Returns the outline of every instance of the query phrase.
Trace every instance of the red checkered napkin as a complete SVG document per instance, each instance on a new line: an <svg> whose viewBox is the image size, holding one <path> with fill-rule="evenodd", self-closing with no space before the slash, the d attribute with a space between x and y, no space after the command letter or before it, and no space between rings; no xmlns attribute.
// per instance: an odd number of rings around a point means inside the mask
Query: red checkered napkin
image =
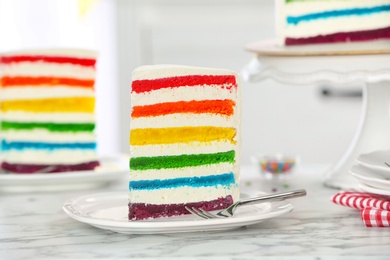
<svg viewBox="0 0 390 260"><path fill-rule="evenodd" d="M386 196L376 195L364 192L355 192L343 191L337 193L333 196L331 200L336 204L349 207L354 208L360 209L361 213L361 217L364 224L369 227L377 226L378 227L390 227L390 197Z"/></svg>
<svg viewBox="0 0 390 260"><path fill-rule="evenodd" d="M375 227L373 226L380 227L389 227L390 225L390 211L369 207L365 207L367 208L361 209L361 217L365 225L369 227Z"/></svg>

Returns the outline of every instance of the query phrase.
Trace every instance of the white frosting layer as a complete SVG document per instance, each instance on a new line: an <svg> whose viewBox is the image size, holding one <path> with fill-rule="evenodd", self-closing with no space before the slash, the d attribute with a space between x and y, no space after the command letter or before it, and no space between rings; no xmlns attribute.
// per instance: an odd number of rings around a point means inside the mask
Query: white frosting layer
<svg viewBox="0 0 390 260"><path fill-rule="evenodd" d="M95 151L87 150L76 150L64 149L52 151L31 149L26 149L22 151L13 150L2 152L1 156L1 160L9 163L30 164L77 164L97 160L97 155Z"/></svg>
<svg viewBox="0 0 390 260"><path fill-rule="evenodd" d="M170 169L150 170L130 170L131 180L149 180L160 179L162 180L167 179L184 177L203 176L222 174L232 172L237 174L237 169L235 169L234 164L228 163L220 163L218 164L208 165L193 167L187 167Z"/></svg>
<svg viewBox="0 0 390 260"><path fill-rule="evenodd" d="M64 123L95 123L95 115L92 113L33 113L14 111L9 111L5 113L0 113L0 120L4 121L19 122L43 122Z"/></svg>
<svg viewBox="0 0 390 260"><path fill-rule="evenodd" d="M170 115L152 117L148 117L132 118L130 125L132 129L143 128L156 128L169 127L176 126L174 127L189 126L209 126L230 127L235 126L236 118L235 116L228 117L224 116L215 115L199 114L174 114Z"/></svg>
<svg viewBox="0 0 390 260"><path fill-rule="evenodd" d="M8 141L23 141L30 142L28 141L39 142L56 142L60 141L62 143L87 142L95 142L96 138L94 133L79 132L73 133L51 132L47 130L43 129L35 129L31 130L16 130L18 131L12 130L3 131L0 133L0 137Z"/></svg>
<svg viewBox="0 0 390 260"><path fill-rule="evenodd" d="M73 87L61 86L49 87L51 86L46 87L42 86L43 87L17 87L7 88L1 89L0 94L0 100L7 100L30 99L37 99L59 97L94 97L95 93L93 89L90 89L78 87Z"/></svg>
<svg viewBox="0 0 390 260"><path fill-rule="evenodd" d="M132 81L136 80L153 79L169 77L176 76L199 75L234 75L239 76L234 71L223 69L203 68L187 66L171 65L165 64L167 65L157 65L143 66L139 67L133 71L132 76Z"/></svg>
<svg viewBox="0 0 390 260"><path fill-rule="evenodd" d="M2 76L9 76L13 77L17 76L32 77L60 77L80 79L91 80L95 80L95 68L88 66L84 66L73 64L63 63L65 64L55 63L51 63L39 61L40 62L22 62L6 64L1 67L2 71Z"/></svg>
<svg viewBox="0 0 390 260"><path fill-rule="evenodd" d="M236 145L228 141L212 141L214 142L206 143L195 142L189 143L181 143L158 145L130 146L130 153L131 157L142 157L161 156L166 155L166 156L186 154L203 154L221 152L231 151L236 149Z"/></svg>
<svg viewBox="0 0 390 260"><path fill-rule="evenodd" d="M145 190L131 191L129 195L129 201L133 203L162 204L168 204L185 203L203 201L208 201L227 196L232 195L234 200L239 199L239 191L237 187L233 186L229 188L221 187L198 187L200 188L183 187L172 189Z"/></svg>
<svg viewBox="0 0 390 260"><path fill-rule="evenodd" d="M224 87L230 87L229 83L224 85L207 85L186 87L182 87L171 89L164 89L154 90L153 92L139 93L132 93L131 100L132 106L150 105L152 104L168 102L188 101L197 100L222 100L226 99L230 100L234 100L238 97L235 88L229 89L231 90L221 88Z"/></svg>
<svg viewBox="0 0 390 260"><path fill-rule="evenodd" d="M285 29L285 37L302 38L320 35L324 35L331 34L339 32L350 32L357 31L378 29L388 27L390 26L390 12L386 12L384 13L379 13L374 15L356 16L351 16L335 18L327 19L320 19L307 22L302 22L297 25L287 25Z"/></svg>
<svg viewBox="0 0 390 260"><path fill-rule="evenodd" d="M17 51L15 51L9 52L2 54L7 56L12 55L28 55L34 55L53 56L59 56L81 58L85 58L96 59L98 55L98 52L93 50L86 49L66 48L54 48L52 49L28 49Z"/></svg>

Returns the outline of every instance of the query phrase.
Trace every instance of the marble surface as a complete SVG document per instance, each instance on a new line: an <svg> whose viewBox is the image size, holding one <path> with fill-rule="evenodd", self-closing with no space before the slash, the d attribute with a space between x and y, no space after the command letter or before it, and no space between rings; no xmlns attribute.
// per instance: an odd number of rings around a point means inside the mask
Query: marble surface
<svg viewBox="0 0 390 260"><path fill-rule="evenodd" d="M294 206L294 210L288 214L247 227L229 231L148 235L126 235L105 231L76 221L67 216L62 209L63 202L70 198L98 192L119 191L126 191L127 185L125 178L98 190L47 192L30 194L20 193L0 193L0 259L86 259L161 258L170 259L174 258L195 259L249 259L262 257L262 259L347 259L356 258L387 259L390 254L390 228L366 228L360 219L358 211L333 204L329 198L338 191L324 186L321 180L327 165L302 165L291 179L288 186L278 191L305 188L308 193L306 197L298 198L290 201ZM269 192L269 186L252 167L243 167L242 176L242 191L251 192L260 190Z"/></svg>

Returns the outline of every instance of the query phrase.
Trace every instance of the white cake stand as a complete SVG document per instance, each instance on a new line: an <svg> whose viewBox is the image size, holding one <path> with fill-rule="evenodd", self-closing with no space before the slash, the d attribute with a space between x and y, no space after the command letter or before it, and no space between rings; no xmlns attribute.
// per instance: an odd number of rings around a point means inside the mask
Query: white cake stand
<svg viewBox="0 0 390 260"><path fill-rule="evenodd" d="M275 40L252 43L246 46L246 50L255 53L254 57L247 66L243 68L241 75L245 81L257 82L270 77L278 82L298 85L328 83L347 87L356 84L364 85L363 92L363 105L361 118L358 128L351 144L344 154L324 175L324 184L329 187L341 189L357 189L357 182L350 174L350 169L360 154L380 150L390 149L390 119L389 115L390 93L390 41L379 41L374 44L363 44L359 43L349 44L342 44L290 47L278 47Z"/></svg>

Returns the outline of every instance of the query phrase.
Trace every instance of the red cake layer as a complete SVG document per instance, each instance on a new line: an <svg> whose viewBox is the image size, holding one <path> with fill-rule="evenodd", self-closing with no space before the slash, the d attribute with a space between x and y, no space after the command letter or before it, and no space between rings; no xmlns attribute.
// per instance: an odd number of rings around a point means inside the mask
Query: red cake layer
<svg viewBox="0 0 390 260"><path fill-rule="evenodd" d="M79 171L86 171L94 169L101 164L97 161L93 161L85 163L70 165L61 164L55 165L50 165L28 164L12 164L5 162L1 163L1 168L5 171L20 174L46 173L56 173L60 172Z"/></svg>
<svg viewBox="0 0 390 260"><path fill-rule="evenodd" d="M0 63L7 64L21 62L41 62L58 63L62 64L64 63L68 63L83 66L89 66L94 67L96 62L96 59L92 58L80 58L74 57L56 56L34 55L11 55L9 56L2 56L0 59Z"/></svg>
<svg viewBox="0 0 390 260"><path fill-rule="evenodd" d="M333 34L325 35L319 35L314 37L302 38L285 38L285 45L293 45L316 44L327 43L348 42L367 41L371 40L384 39L390 39L390 27L380 29L372 30L361 31L349 32L342 32Z"/></svg>
<svg viewBox="0 0 390 260"><path fill-rule="evenodd" d="M222 199L222 197L215 200L209 201L204 201L191 203L173 204L166 204L158 205L154 204L134 203L129 203L129 220L141 220L154 218L167 217L182 215L186 214L190 214L185 208L185 206L189 207L202 208L208 211L223 209L233 204L233 198L230 195Z"/></svg>
<svg viewBox="0 0 390 260"><path fill-rule="evenodd" d="M187 76L177 76L173 77L161 78L150 80L145 79L143 80L134 80L132 83L132 92L137 93L142 93L167 88L177 88L185 86L188 87L194 86L215 85L220 85L221 88L231 89L232 87L236 88L237 84L235 75L189 75ZM225 87L224 84L228 84ZM230 84L232 86L227 86Z"/></svg>

